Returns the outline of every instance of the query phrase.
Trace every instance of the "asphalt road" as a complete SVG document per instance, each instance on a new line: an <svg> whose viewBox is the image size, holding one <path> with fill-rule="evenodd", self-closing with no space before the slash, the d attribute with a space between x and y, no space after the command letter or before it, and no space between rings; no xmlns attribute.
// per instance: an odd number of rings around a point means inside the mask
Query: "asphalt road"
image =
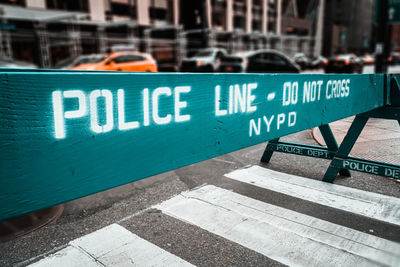
<svg viewBox="0 0 400 267"><path fill-rule="evenodd" d="M257 244L248 244L246 240L236 239L232 231L217 233L218 228L230 223L229 212L225 221L217 221L225 217L217 212L209 218L215 217L215 228L212 222L194 222L198 219L206 219L209 209L193 206L193 211L198 209L199 215L181 219L179 209L175 211L167 205L161 209L155 206L186 191L195 192L211 186L229 194L237 198L238 194L255 205L270 205L286 212L309 216L323 223L328 223L346 230L366 233L368 238L377 237L400 243L400 226L370 217L338 208L334 208L312 200L302 198L295 194L285 193L229 178L224 175L233 171L256 166L285 173L306 177L310 180L320 180L329 164L327 160L304 157L280 153L275 153L268 165L260 164L260 159L266 144L261 144L238 151L113 189L67 203L63 214L56 222L17 239L0 244L0 266L26 266L67 248L69 242L76 239L113 224L124 227L128 231L190 264L201 266L249 266L284 265L289 263L259 251ZM338 177L334 184L395 197L400 199L400 184L393 180L377 176L352 171L352 178ZM283 138L283 140L309 144L316 144L311 134L311 129ZM277 254L287 244L278 244L275 249ZM323 259L323 252L316 252L315 257ZM399 211L393 217L399 219ZM229 208L217 207L228 211ZM287 237L278 239L278 243ZM377 264L371 260L371 265Z"/></svg>

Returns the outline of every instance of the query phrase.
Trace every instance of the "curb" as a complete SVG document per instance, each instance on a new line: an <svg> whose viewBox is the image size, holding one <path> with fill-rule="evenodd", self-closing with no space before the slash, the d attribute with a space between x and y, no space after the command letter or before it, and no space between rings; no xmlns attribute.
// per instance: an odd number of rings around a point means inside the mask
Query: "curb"
<svg viewBox="0 0 400 267"><path fill-rule="evenodd" d="M313 139L321 146L326 146L325 142L320 132L319 131L318 127L314 127L311 132Z"/></svg>

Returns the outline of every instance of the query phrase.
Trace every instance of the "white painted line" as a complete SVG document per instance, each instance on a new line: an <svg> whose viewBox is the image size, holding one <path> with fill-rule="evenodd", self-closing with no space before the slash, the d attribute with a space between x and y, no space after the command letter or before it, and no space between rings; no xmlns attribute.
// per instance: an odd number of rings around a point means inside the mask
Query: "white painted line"
<svg viewBox="0 0 400 267"><path fill-rule="evenodd" d="M231 164L237 164L234 162L225 160L217 158L212 158L212 160L213 160L226 163Z"/></svg>
<svg viewBox="0 0 400 267"><path fill-rule="evenodd" d="M53 266L62 267L89 267L96 266L94 267L104 266L98 263L91 257L79 249L69 246L37 262L28 266L35 267L55 267Z"/></svg>
<svg viewBox="0 0 400 267"><path fill-rule="evenodd" d="M343 186L332 184L275 171L257 166L253 166L249 168L237 170L224 175L229 178L288 195L327 206L357 214L365 216L400 226L400 199L380 194L360 190Z"/></svg>
<svg viewBox="0 0 400 267"><path fill-rule="evenodd" d="M58 263L61 262L67 266L158 266L194 266L189 263L155 245L139 237L118 224L113 224L95 232L74 240L70 242L70 246L37 263L34 267L51 266L59 266ZM86 263L92 261L97 265L90 265ZM75 253L63 253L64 250L71 251Z"/></svg>
<svg viewBox="0 0 400 267"><path fill-rule="evenodd" d="M213 186L207 185L179 195L156 206L160 210L166 214L195 225L208 231L246 247L284 264L291 266L368 266L385 265L394 266L400 263L400 244L354 230L309 216L246 197L230 191Z"/></svg>

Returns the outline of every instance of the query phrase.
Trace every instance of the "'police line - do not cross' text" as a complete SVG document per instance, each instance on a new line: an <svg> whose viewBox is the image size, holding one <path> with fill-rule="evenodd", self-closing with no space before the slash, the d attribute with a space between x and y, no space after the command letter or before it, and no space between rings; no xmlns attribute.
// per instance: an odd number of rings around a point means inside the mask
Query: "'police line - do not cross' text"
<svg viewBox="0 0 400 267"><path fill-rule="evenodd" d="M153 90L146 88L142 89L138 98L139 110L135 110L135 116L128 116L127 112L133 112L133 109L126 106L126 98L124 89L111 90L107 89L96 89L89 92L75 89L71 90L58 90L52 92L52 103L54 122L54 138L59 139L67 138L68 120L81 119L86 119L91 132L98 134L106 133L114 130L127 131L154 125L168 125L172 123L189 123L195 115L188 113L189 97L192 91L192 86L188 86L164 87L158 87ZM243 114L257 114L256 118L249 119L248 137L260 135L264 132L269 132L273 129L278 131L284 127L294 127L298 119L296 109L297 105L307 105L321 101L348 97L350 93L350 79L343 79L339 80L316 80L300 82L292 81L284 82L280 90L268 90L266 95L261 95L257 93L264 85L256 82L227 85L214 85L214 104L213 111L215 117L237 116ZM260 114L257 110L259 105L268 105L269 102L277 104L283 109L277 112L272 110L270 114ZM73 101L75 105L65 105ZM167 112L163 106L170 107ZM128 121L127 117L136 119Z"/></svg>

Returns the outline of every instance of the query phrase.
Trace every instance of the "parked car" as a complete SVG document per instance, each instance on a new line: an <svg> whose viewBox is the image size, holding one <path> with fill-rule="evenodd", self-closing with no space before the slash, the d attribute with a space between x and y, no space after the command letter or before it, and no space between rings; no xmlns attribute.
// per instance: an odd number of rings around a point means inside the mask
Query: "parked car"
<svg viewBox="0 0 400 267"><path fill-rule="evenodd" d="M375 61L375 60L374 56L373 56L369 54L365 54L362 58L364 66L365 65L373 65Z"/></svg>
<svg viewBox="0 0 400 267"><path fill-rule="evenodd" d="M325 72L328 73L362 73L363 68L363 64L362 60L355 55L353 54L341 54L343 55L338 55L331 58L330 58L328 63L325 67Z"/></svg>
<svg viewBox="0 0 400 267"><path fill-rule="evenodd" d="M328 63L328 59L322 56L316 56L318 57L313 57L310 61L310 63L309 67L313 69L317 69L324 68Z"/></svg>
<svg viewBox="0 0 400 267"><path fill-rule="evenodd" d="M391 65L395 65L400 64L400 52L392 52L388 58L388 63Z"/></svg>
<svg viewBox="0 0 400 267"><path fill-rule="evenodd" d="M0 68L4 68L19 69L36 69L38 68L35 64L28 62L1 58L0 61Z"/></svg>
<svg viewBox="0 0 400 267"><path fill-rule="evenodd" d="M227 55L226 50L218 48L208 48L204 49L198 51L193 57L183 59L180 68L180 72L213 72L215 71L220 67L221 59Z"/></svg>
<svg viewBox="0 0 400 267"><path fill-rule="evenodd" d="M218 70L220 72L237 72L260 73L300 73L300 68L298 65L285 55L275 50L259 50L257 51L241 52L236 54L232 56L228 56L222 59L221 64Z"/></svg>
<svg viewBox="0 0 400 267"><path fill-rule="evenodd" d="M81 56L79 57L72 63L70 68L76 70L94 70L117 71L128 71L151 72L157 72L157 65L155 60L150 54L131 51L132 52L128 52L113 52L109 54L96 54Z"/></svg>
<svg viewBox="0 0 400 267"><path fill-rule="evenodd" d="M310 61L307 56L303 53L296 53L293 58L294 62L300 66L302 70L303 70L310 67Z"/></svg>

